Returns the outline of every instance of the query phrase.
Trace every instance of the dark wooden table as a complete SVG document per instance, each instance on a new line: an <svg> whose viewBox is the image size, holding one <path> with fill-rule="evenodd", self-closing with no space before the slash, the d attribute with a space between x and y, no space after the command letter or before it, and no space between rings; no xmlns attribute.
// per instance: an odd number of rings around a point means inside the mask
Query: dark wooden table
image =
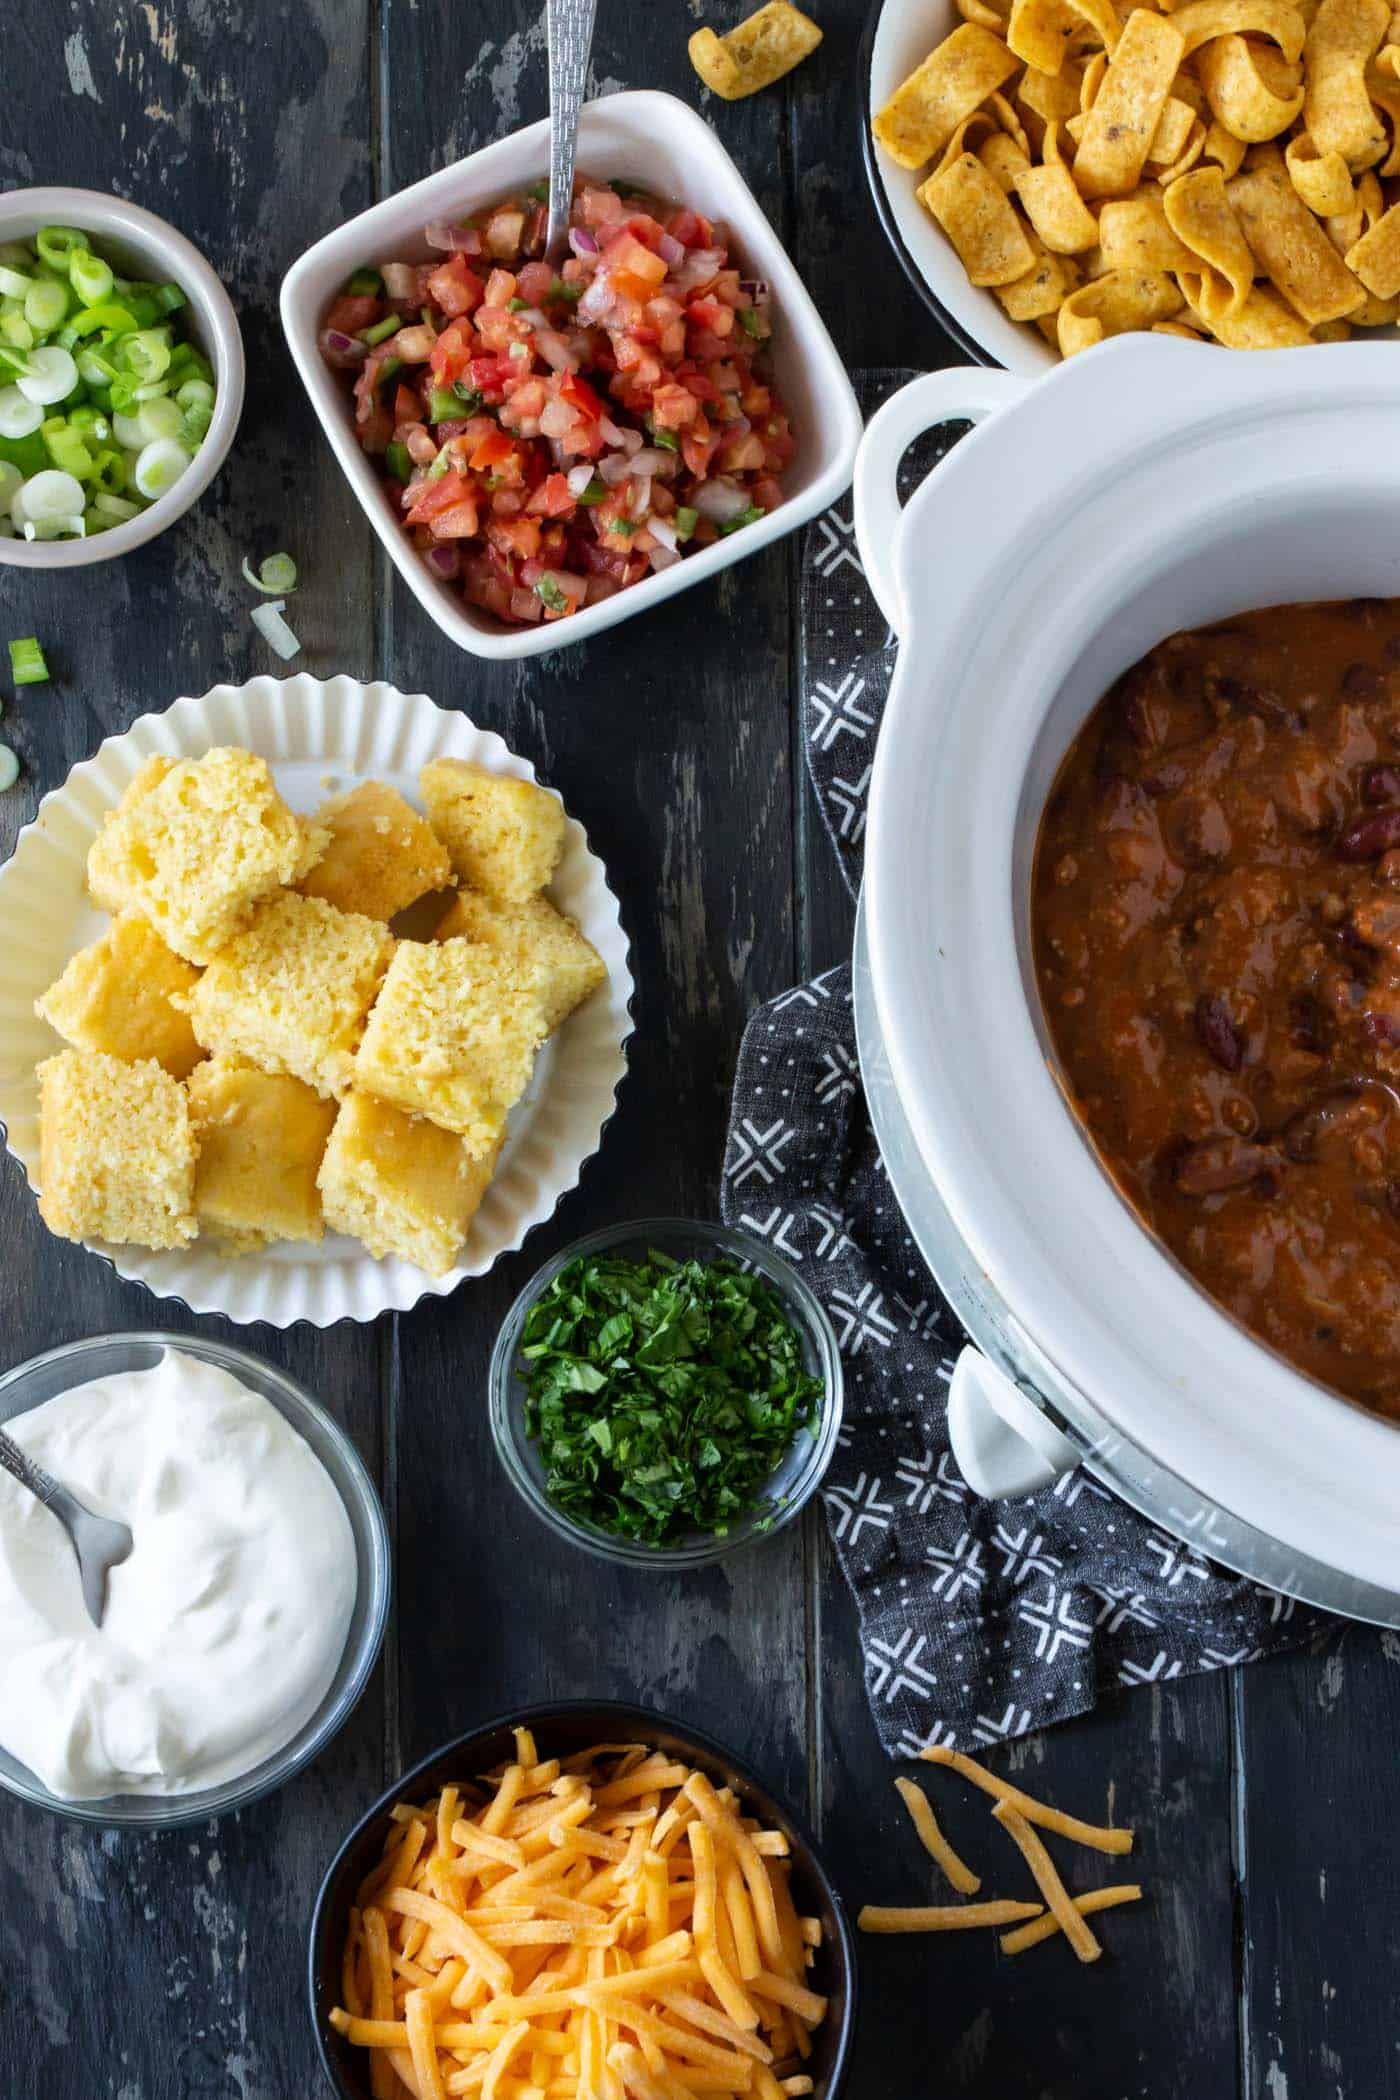
<svg viewBox="0 0 1400 2100"><path fill-rule="evenodd" d="M42 637L56 678L6 706L25 779L2 803L6 839L100 738L183 693L277 668L250 627L239 558L287 544L302 562L299 669L385 677L489 723L561 788L609 863L637 946L638 1030L621 1115L555 1222L486 1279L370 1328L237 1336L289 1366L347 1423L380 1483L395 1539L396 1602L382 1667L343 1737L283 1794L221 1824L137 1841L0 1804L0 2095L82 2100L310 2100L320 2089L301 1983L309 1904L336 1837L380 1785L438 1741L511 1704L558 1695L640 1696L723 1737L811 1814L848 1901L929 1899L865 1705L853 1615L818 1516L720 1571L672 1582L612 1573L559 1547L522 1511L496 1471L485 1419L486 1358L501 1314L534 1263L582 1229L652 1210L714 1214L729 1078L744 1016L755 1002L846 953L851 919L802 776L795 634L797 544L791 540L596 643L517 667L482 665L448 647L391 574L305 407L274 318L278 280L308 242L368 203L544 111L544 18L537 0L225 0L47 7L23 0L7 12L0 184L114 187L179 224L223 273L243 314L249 394L236 454L193 515L146 552L65 580L0 570L4 633ZM1082 1971L1061 1944L1008 1963L983 1936L868 1943L852 2100L942 2092L1008 2100L1381 2100L1400 2091L1400 1918L1390 1776L1400 1707L1400 1639L1357 1630L1322 1654L1147 1689L1020 1747L1005 1762L1066 1806L1136 1820L1150 1907L1112 1920L1109 1960ZM740 105L704 105L793 251L849 363L952 361L881 240L861 174L856 49L864 0L817 0L827 42L784 86ZM17 1169L0 1172L4 1364L92 1331L190 1322L43 1230ZM683 48L706 6L630 8L602 0L593 86L656 85L702 100ZM982 1810L951 1798L951 1833L983 1847Z"/></svg>

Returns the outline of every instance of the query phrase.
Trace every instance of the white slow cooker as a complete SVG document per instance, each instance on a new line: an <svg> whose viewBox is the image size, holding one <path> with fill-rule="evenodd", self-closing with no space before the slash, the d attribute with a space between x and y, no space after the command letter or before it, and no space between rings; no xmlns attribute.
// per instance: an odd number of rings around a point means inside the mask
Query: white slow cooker
<svg viewBox="0 0 1400 2100"><path fill-rule="evenodd" d="M1247 356L1163 337L1121 337L1037 379L975 368L930 374L900 391L870 423L856 466L854 518L866 577L901 643L871 787L855 988L862 1063L877 1133L901 1205L931 1267L979 1346L962 1353L950 1394L950 1430L961 1467L984 1494L1025 1494L1081 1462L1155 1522L1267 1585L1354 1616L1400 1625L1400 1430L1297 1374L1212 1303L1141 1223L1104 1172L1061 1094L1029 956L1029 878L1039 815L1067 745L1115 677L1166 635L1253 607L1311 599L1400 595L1400 365L1394 345L1343 344ZM899 511L895 473L908 444L928 427L965 416L978 423Z"/></svg>

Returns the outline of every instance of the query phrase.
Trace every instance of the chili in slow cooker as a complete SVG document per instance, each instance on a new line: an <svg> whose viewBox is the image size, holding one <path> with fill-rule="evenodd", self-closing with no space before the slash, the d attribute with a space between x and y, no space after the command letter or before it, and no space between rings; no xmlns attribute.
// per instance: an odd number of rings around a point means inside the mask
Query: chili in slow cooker
<svg viewBox="0 0 1400 2100"><path fill-rule="evenodd" d="M1090 717L1068 753L1042 819L1033 879L1033 935L1038 986L1066 1086L1102 1161L1145 1221L1211 1296L1304 1373L1391 1417L1400 1418L1400 600L1279 606L1169 638L1123 675Z"/></svg>

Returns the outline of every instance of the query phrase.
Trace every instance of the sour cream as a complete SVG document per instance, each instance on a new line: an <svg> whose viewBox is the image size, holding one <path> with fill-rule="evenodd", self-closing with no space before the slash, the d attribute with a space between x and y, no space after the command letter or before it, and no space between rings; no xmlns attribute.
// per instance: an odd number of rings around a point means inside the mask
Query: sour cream
<svg viewBox="0 0 1400 2100"><path fill-rule="evenodd" d="M111 1575L104 1625L95 1629L84 1608L73 1550L55 1516L0 1471L0 1743L57 1796L80 1800L119 1794L179 1794L216 1786L240 1776L286 1744L314 1713L329 1688L344 1649L356 1592L355 1542L339 1493L313 1450L269 1402L219 1367L171 1350L156 1367L92 1380L8 1422L14 1440L96 1512L126 1522L134 1535L133 1552Z"/></svg>

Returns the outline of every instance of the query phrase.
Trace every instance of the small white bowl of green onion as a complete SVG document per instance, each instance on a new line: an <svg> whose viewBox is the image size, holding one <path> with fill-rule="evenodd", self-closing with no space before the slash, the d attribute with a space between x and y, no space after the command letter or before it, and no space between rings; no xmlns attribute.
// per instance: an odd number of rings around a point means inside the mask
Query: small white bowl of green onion
<svg viewBox="0 0 1400 2100"><path fill-rule="evenodd" d="M245 380L242 344L234 309L218 277L188 241L162 220L124 200L78 189L45 188L0 196L0 564L40 568L76 567L122 555L162 532L197 500L228 454L241 410Z"/></svg>

